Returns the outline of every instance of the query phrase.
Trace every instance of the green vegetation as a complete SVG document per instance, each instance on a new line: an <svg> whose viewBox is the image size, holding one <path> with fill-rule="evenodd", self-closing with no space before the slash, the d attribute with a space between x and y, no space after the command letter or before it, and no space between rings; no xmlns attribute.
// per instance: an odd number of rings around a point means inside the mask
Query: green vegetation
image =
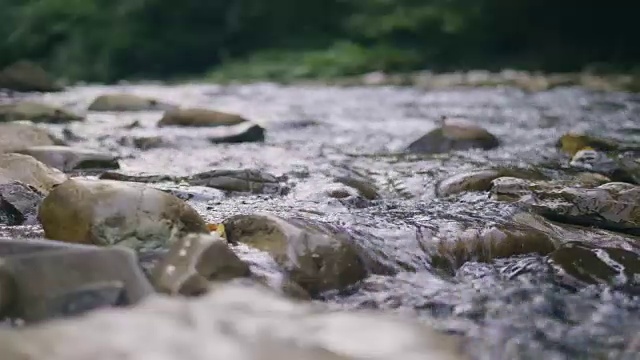
<svg viewBox="0 0 640 360"><path fill-rule="evenodd" d="M640 59L640 48L636 42L635 22L640 6L637 2L563 2L544 0L180 0L0 0L0 14L4 15L0 28L0 65L6 65L18 59L33 59L56 74L74 80L113 81L125 78L169 78L191 76L208 72L213 79L241 79L262 78L282 80L352 75L375 70L400 71L429 68L435 70L482 68L494 70L506 66L553 71L574 71L595 63L604 63L623 70L633 69Z"/></svg>

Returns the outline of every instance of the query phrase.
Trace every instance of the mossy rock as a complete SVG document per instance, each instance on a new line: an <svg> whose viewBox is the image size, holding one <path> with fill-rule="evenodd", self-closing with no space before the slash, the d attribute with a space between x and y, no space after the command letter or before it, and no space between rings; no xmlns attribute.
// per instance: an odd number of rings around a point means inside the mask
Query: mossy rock
<svg viewBox="0 0 640 360"><path fill-rule="evenodd" d="M237 125L248 121L239 115L207 109L189 108L182 108L169 111L166 112L157 125L159 127L171 126L194 127L207 127L226 126Z"/></svg>

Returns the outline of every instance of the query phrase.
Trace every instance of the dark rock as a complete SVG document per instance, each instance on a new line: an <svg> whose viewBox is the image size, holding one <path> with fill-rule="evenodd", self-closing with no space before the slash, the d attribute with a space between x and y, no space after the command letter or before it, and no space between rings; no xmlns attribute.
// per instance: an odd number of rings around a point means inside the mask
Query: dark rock
<svg viewBox="0 0 640 360"><path fill-rule="evenodd" d="M5 68L0 71L0 88L8 89L21 92L53 92L62 90L62 87L57 84L42 68L34 63L23 60L15 63Z"/></svg>
<svg viewBox="0 0 640 360"><path fill-rule="evenodd" d="M20 182L15 181L4 184L0 184L0 224L13 225L34 225L38 223L37 216L38 207L44 198L44 195L35 188L24 184Z"/></svg>
<svg viewBox="0 0 640 360"><path fill-rule="evenodd" d="M591 171L608 177L613 181L640 184L640 164L634 156L624 154L606 153L590 149L582 149L575 154L572 158L569 165L574 168L582 170Z"/></svg>
<svg viewBox="0 0 640 360"><path fill-rule="evenodd" d="M67 247L40 251L29 254L12 255L4 258L0 264L0 272L10 279L10 287L1 289L1 293L9 296L9 300L3 301L9 303L2 311L5 316L22 319L28 322L38 321L80 312L104 305L121 305L134 304L154 291L141 271L133 251L122 248L103 248L67 245Z"/></svg>
<svg viewBox="0 0 640 360"><path fill-rule="evenodd" d="M573 288L579 288L591 284L606 284L622 290L626 290L636 293L640 293L640 255L634 252L618 248L606 247L600 247L578 242L568 242L550 254L548 260L555 272L556 278L560 283Z"/></svg>
<svg viewBox="0 0 640 360"><path fill-rule="evenodd" d="M287 189L281 183L281 179L273 175L258 170L248 169L244 170L214 170L189 176L184 179L188 184L196 186L205 186L214 188L225 191L240 192L263 193L281 193Z"/></svg>
<svg viewBox="0 0 640 360"><path fill-rule="evenodd" d="M265 141L265 129L260 125L246 122L241 124L218 129L220 130L220 134L208 137L208 140L213 143L233 143L256 142L261 142Z"/></svg>
<svg viewBox="0 0 640 360"><path fill-rule="evenodd" d="M476 148L487 150L498 147L500 144L499 140L485 129L473 123L463 119L453 119L445 118L443 122L442 126L433 130L415 141L408 146L406 150L412 153L424 153L428 154L443 153L460 150L467 150Z"/></svg>

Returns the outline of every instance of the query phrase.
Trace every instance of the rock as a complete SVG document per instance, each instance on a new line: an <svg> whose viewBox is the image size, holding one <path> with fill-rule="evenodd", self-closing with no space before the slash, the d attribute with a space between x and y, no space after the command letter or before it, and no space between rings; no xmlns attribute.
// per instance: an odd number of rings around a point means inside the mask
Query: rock
<svg viewBox="0 0 640 360"><path fill-rule="evenodd" d="M255 142L265 142L265 129L260 125L248 122L240 124L222 128L219 127L220 133L213 136L209 136L208 140L213 143L232 143Z"/></svg>
<svg viewBox="0 0 640 360"><path fill-rule="evenodd" d="M353 188L357 190L360 195L364 198L368 200L374 200L380 197L378 188L372 180L360 175L354 173L350 173L334 177L337 182Z"/></svg>
<svg viewBox="0 0 640 360"><path fill-rule="evenodd" d="M1 315L22 319L28 322L40 321L60 316L67 316L82 313L98 307L134 304L154 291L139 268L135 254L130 250L122 248L103 248L83 246L70 246L63 248L39 251L29 254L11 255L0 260L0 272L5 279L11 279L11 288L0 289L0 293L13 295L2 300L10 305L0 309Z"/></svg>
<svg viewBox="0 0 640 360"><path fill-rule="evenodd" d="M367 274L363 261L350 242L350 237L345 233L337 233L327 225L300 218L285 219L266 214L240 215L232 217L224 221L228 241L233 244L242 243L269 253L292 281L298 284L312 296L328 290L342 289L363 279Z"/></svg>
<svg viewBox="0 0 640 360"><path fill-rule="evenodd" d="M192 186L205 186L214 188L225 191L240 192L263 193L280 193L286 189L281 183L282 179L270 174L257 170L250 169L240 170L225 170L221 169L195 174L183 179Z"/></svg>
<svg viewBox="0 0 640 360"><path fill-rule="evenodd" d="M64 109L31 101L19 101L19 102L4 104L0 104L0 122L6 122L22 120L27 120L36 123L50 123L57 124L83 120L81 116Z"/></svg>
<svg viewBox="0 0 640 360"><path fill-rule="evenodd" d="M22 60L15 63L5 68L0 71L0 88L23 92L52 92L62 90L62 87L57 84L41 67L31 62Z"/></svg>
<svg viewBox="0 0 640 360"><path fill-rule="evenodd" d="M171 126L207 127L224 126L236 125L248 121L237 114L226 113L207 109L193 109L179 109L167 111L158 123L158 127Z"/></svg>
<svg viewBox="0 0 640 360"><path fill-rule="evenodd" d="M150 136L146 137L123 137L120 142L121 145L132 146L141 150L146 150L168 146L168 145L161 136Z"/></svg>
<svg viewBox="0 0 640 360"><path fill-rule="evenodd" d="M596 226L606 229L633 234L640 234L640 186L629 184L612 182L591 189L572 187L557 187L541 186L521 179L505 178L494 179L492 191L493 197L499 200L508 200L517 201L539 214L556 221L588 226Z"/></svg>
<svg viewBox="0 0 640 360"><path fill-rule="evenodd" d="M557 280L564 285L574 288L579 288L591 284L605 284L620 289L629 290L635 293L640 292L640 255L634 252L618 248L600 247L578 242L568 242L550 254L548 260L555 272Z"/></svg>
<svg viewBox="0 0 640 360"><path fill-rule="evenodd" d="M15 123L0 123L0 153L14 152L28 147L35 146L61 145L61 141L55 138L44 129L31 125Z"/></svg>
<svg viewBox="0 0 640 360"><path fill-rule="evenodd" d="M0 184L10 183L14 181L18 181L34 187L39 191L46 193L55 186L63 182L67 179L66 175L60 171L49 167L32 157L28 155L12 153L0 154Z"/></svg>
<svg viewBox="0 0 640 360"><path fill-rule="evenodd" d="M582 170L591 171L609 177L612 181L628 182L636 184L640 184L640 164L635 161L634 157L622 155L616 156L613 154L609 155L606 153L587 148L579 151L572 157L569 165L574 168Z"/></svg>
<svg viewBox="0 0 640 360"><path fill-rule="evenodd" d="M47 238L68 242L102 245L122 244L138 249L153 249L166 245L172 237L184 233L208 233L206 224L194 209L178 198L162 191L139 184L105 180L71 179L56 187L44 200L39 209L39 218Z"/></svg>
<svg viewBox="0 0 640 360"><path fill-rule="evenodd" d="M231 359L264 360L290 359L303 360L352 360L359 359L382 360L392 359L413 360L423 359L454 360L469 359L461 353L459 339L451 335L445 335L414 319L382 314L378 312L326 309L322 306L289 300L259 286L250 286L243 283L235 282L216 286L215 290L204 296L190 299L155 296L132 308L116 308L99 310L79 318L60 320L19 329L0 329L0 346L3 350L3 360L78 360L147 359L178 360L187 358L192 360Z"/></svg>
<svg viewBox="0 0 640 360"><path fill-rule="evenodd" d="M487 150L498 147L500 144L499 140L485 129L469 121L462 119L457 119L445 118L441 127L435 129L416 140L407 147L406 151L413 153L425 153L429 154L451 152L449 151L466 150L477 148Z"/></svg>
<svg viewBox="0 0 640 360"><path fill-rule="evenodd" d="M579 151L587 147L602 151L613 151L618 149L618 145L613 140L595 137L587 134L569 132L561 137L556 144L556 147L568 155L573 156Z"/></svg>
<svg viewBox="0 0 640 360"><path fill-rule="evenodd" d="M46 165L60 170L66 172L74 170L103 169L119 169L119 164L117 158L110 154L88 149L64 146L34 146L18 151L20 153L32 156Z"/></svg>
<svg viewBox="0 0 640 360"><path fill-rule="evenodd" d="M469 172L460 173L443 180L436 185L436 195L439 197L445 197L463 192L474 191L488 191L491 187L492 181L501 176L500 172L496 170L481 170Z"/></svg>
<svg viewBox="0 0 640 360"><path fill-rule="evenodd" d="M138 95L120 93L122 94L106 94L98 96L88 107L88 111L120 112L129 111L170 111L178 108L177 106L159 101L155 99L137 96Z"/></svg>
<svg viewBox="0 0 640 360"><path fill-rule="evenodd" d="M432 265L439 269L446 270L453 274L461 266L468 261L485 262L490 262L495 259L506 258L518 255L535 253L544 256L557 248L555 242L544 232L529 226L518 224L514 222L500 225L473 226L460 223L451 223L436 229L421 229L418 240L431 256Z"/></svg>
<svg viewBox="0 0 640 360"><path fill-rule="evenodd" d="M38 224L37 217L37 210L44 197L44 195L36 189L20 182L16 181L4 184L0 184L0 224L13 225L34 225Z"/></svg>
<svg viewBox="0 0 640 360"><path fill-rule="evenodd" d="M241 260L229 247L224 239L215 234L210 235L204 234L188 234L173 243L168 253L156 266L153 271L153 282L156 289L161 292L173 295L179 294L184 295L198 295L206 292L209 287L209 281L224 281L239 277L245 277L250 275L249 266Z"/></svg>

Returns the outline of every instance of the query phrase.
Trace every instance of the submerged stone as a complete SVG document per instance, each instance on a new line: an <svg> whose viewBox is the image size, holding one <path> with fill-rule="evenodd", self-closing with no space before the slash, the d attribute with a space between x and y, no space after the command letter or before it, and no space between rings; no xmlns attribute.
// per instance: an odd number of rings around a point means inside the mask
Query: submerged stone
<svg viewBox="0 0 640 360"><path fill-rule="evenodd" d="M90 149L80 148L65 146L34 146L18 151L20 153L32 156L43 163L51 167L67 172L74 170L101 169L118 169L119 165L117 157L108 153L97 151Z"/></svg>
<svg viewBox="0 0 640 360"><path fill-rule="evenodd" d="M614 140L602 138L580 133L574 133L570 132L561 136L555 146L568 155L573 156L579 151L585 148L590 148L602 151L610 151L617 150L619 147Z"/></svg>
<svg viewBox="0 0 640 360"><path fill-rule="evenodd" d="M569 242L551 253L548 260L555 272L557 280L564 285L574 288L579 288L591 284L604 284L636 293L640 292L640 257L638 253L618 248L606 247L600 247L578 242Z"/></svg>
<svg viewBox="0 0 640 360"><path fill-rule="evenodd" d="M208 109L186 108L167 111L158 123L158 127L171 126L198 127L204 127L227 126L240 124L246 122L247 120L236 114L227 113Z"/></svg>
<svg viewBox="0 0 640 360"><path fill-rule="evenodd" d="M47 238L68 242L102 245L122 244L138 249L158 248L166 245L172 237L182 233L208 233L206 224L197 212L182 200L165 192L139 184L105 180L71 179L56 187L44 200L39 209L39 218Z"/></svg>
<svg viewBox="0 0 640 360"><path fill-rule="evenodd" d="M425 153L430 154L439 153L443 153L460 150L467 150L475 148L487 150L495 148L500 145L500 141L492 134L485 129L476 124L464 119L445 118L441 126L433 130L416 140L407 147L407 151L413 153Z"/></svg>
<svg viewBox="0 0 640 360"><path fill-rule="evenodd" d="M6 122L23 120L27 120L36 123L54 123L52 124L67 123L73 121L79 121L84 119L83 117L62 108L61 108L32 101L17 101L19 102L4 104L0 104L0 122Z"/></svg>
<svg viewBox="0 0 640 360"><path fill-rule="evenodd" d="M590 171L609 177L612 181L627 182L636 184L640 184L640 165L634 157L623 154L609 154L591 149L582 149L573 156L569 164L571 167L583 170Z"/></svg>
<svg viewBox="0 0 640 360"><path fill-rule="evenodd" d="M282 179L271 174L266 173L259 170L248 169L240 170L214 170L196 174L183 178L188 184L195 186L205 186L214 188L225 191L240 192L263 193L279 193L285 191L285 187L281 182Z"/></svg>
<svg viewBox="0 0 640 360"><path fill-rule="evenodd" d="M252 247L269 253L291 280L299 285L313 296L328 290L342 289L364 278L367 274L363 261L350 242L350 236L345 233L336 233L329 227L323 224L300 218L293 218L285 219L266 214L240 215L232 217L224 221L227 238L230 243L243 243Z"/></svg>
<svg viewBox="0 0 640 360"><path fill-rule="evenodd" d="M131 94L118 93L120 94L106 94L98 96L88 107L88 111L120 112L129 111L167 111L177 109L177 106L159 101L155 99L143 97Z"/></svg>

